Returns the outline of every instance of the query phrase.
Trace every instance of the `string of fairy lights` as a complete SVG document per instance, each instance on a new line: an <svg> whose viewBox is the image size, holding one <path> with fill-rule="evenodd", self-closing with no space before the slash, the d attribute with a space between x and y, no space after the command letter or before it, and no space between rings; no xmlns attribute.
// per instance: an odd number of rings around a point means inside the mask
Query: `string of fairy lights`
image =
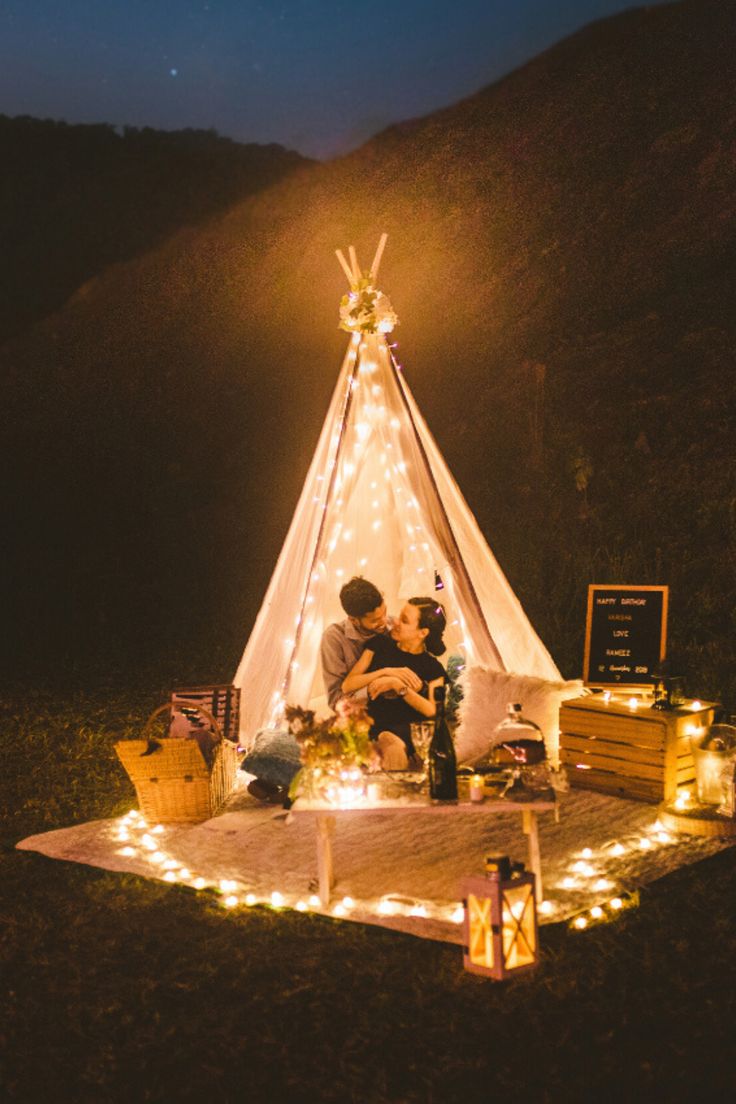
<svg viewBox="0 0 736 1104"><path fill-rule="evenodd" d="M258 890L241 878L219 878L189 868L174 856L175 842L167 846L164 839L171 830L161 825L150 825L138 810L132 810L111 824L110 832L113 842L123 845L116 849L119 856L144 864L145 875L198 891L214 892L222 907L228 910L261 906L277 909L292 909L301 913L313 912L341 919L401 917L459 925L463 920L462 902L440 902L412 897L395 890L378 897L358 899L346 895L325 907L316 894L298 895L277 884L266 891ZM658 819L644 830L610 841L596 848L587 846L571 854L566 865L567 871L554 885L555 895L538 903L538 914L544 919L566 918L573 930L582 931L593 925L616 919L639 902L639 891L625 887L615 869L622 861L676 845L679 841L678 834L668 831ZM571 909L565 899L569 895L592 897L595 902L580 909ZM680 795L686 803L692 797L685 791Z"/></svg>
<svg viewBox="0 0 736 1104"><path fill-rule="evenodd" d="M311 499L320 516L318 541L292 634L283 639L285 672L280 689L272 694L271 726L282 721L284 706L296 689L309 696L310 664L303 665L303 656L318 656L326 585L336 593L352 574L376 575L380 583L382 555L389 546L398 549L399 579L392 580L400 596L432 593L439 583L449 608L448 643L467 662L473 662L473 646L462 604L458 599L453 570L432 542L414 485L412 450L416 450L416 430L410 418L405 422L397 416L397 397L388 393L392 373L400 392L399 374L402 370L383 334L367 336L352 334L345 365L346 380L338 420L330 439L328 458L314 477Z"/></svg>

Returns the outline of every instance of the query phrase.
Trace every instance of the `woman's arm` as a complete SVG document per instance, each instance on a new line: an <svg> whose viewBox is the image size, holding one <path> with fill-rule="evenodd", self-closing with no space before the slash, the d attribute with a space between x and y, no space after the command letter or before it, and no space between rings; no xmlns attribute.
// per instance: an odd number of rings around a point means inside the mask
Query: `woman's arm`
<svg viewBox="0 0 736 1104"><path fill-rule="evenodd" d="M342 692L347 693L355 692L365 687L378 678L390 678L395 681L395 686L385 686L384 691L392 688L397 690L405 686L420 688L422 684L418 676L408 668L394 668L388 667L368 672L367 670L375 654L371 649L366 648L342 684Z"/></svg>
<svg viewBox="0 0 736 1104"><path fill-rule="evenodd" d="M376 676L376 672L366 673L375 653L370 649L366 648L361 654L351 671L342 682L342 689L344 693L349 693L354 692L368 685Z"/></svg>
<svg viewBox="0 0 736 1104"><path fill-rule="evenodd" d="M427 684L427 697L415 691L409 689L403 698L407 704L428 718L433 718L436 713L436 708L434 700L434 688L443 684L443 678L440 677Z"/></svg>

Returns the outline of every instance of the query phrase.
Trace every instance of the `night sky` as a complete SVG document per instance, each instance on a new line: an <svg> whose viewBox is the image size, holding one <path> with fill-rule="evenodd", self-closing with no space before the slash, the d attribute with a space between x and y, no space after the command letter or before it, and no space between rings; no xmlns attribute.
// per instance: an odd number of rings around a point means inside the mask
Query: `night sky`
<svg viewBox="0 0 736 1104"><path fill-rule="evenodd" d="M635 6L625 0L401 0L393 3L360 4L336 0L199 0L0 0L0 113L170 129L211 127L240 141L277 142L318 158L346 152L389 124L431 112L479 89L589 21Z"/></svg>

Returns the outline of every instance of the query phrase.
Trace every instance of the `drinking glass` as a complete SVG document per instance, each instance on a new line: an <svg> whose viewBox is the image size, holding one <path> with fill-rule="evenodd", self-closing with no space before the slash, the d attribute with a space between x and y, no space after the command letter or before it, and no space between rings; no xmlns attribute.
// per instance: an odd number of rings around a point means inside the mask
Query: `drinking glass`
<svg viewBox="0 0 736 1104"><path fill-rule="evenodd" d="M426 777L428 769L428 753L434 729L433 723L428 721L426 722L420 722L411 724L410 728L412 741L416 754L422 763L422 772Z"/></svg>

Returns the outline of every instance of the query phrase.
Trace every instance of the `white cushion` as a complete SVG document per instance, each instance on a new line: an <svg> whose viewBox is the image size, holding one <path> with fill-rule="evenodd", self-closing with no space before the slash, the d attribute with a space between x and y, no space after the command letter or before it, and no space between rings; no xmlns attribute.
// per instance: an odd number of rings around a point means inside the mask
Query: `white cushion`
<svg viewBox="0 0 736 1104"><path fill-rule="evenodd" d="M455 739L458 762L475 759L485 753L494 742L494 730L505 716L508 703L521 703L523 715L537 724L542 731L549 759L557 766L559 755L559 707L562 702L577 697L586 692L582 680L550 681L541 678L470 666L462 673L461 680L463 693Z"/></svg>

